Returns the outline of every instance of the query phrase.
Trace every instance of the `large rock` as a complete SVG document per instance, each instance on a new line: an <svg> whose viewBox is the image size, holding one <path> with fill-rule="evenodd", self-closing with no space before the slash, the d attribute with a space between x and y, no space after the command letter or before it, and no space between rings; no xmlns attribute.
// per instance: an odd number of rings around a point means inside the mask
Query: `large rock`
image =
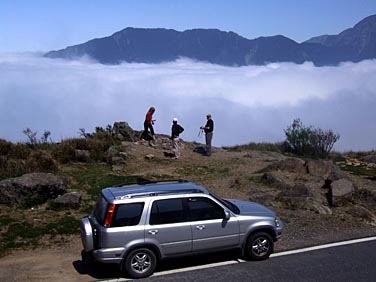
<svg viewBox="0 0 376 282"><path fill-rule="evenodd" d="M332 181L337 180L344 178L346 178L346 175L335 165L331 162L330 161L318 160L314 160L316 161L311 161L307 162L306 167L307 171L310 175L318 177L322 179L331 179Z"/></svg>
<svg viewBox="0 0 376 282"><path fill-rule="evenodd" d="M327 206L325 198L315 189L313 189L301 184L298 184L293 186L288 187L277 195L276 200L280 203L283 208L294 210L310 210L315 212L319 214L332 214L331 209Z"/></svg>
<svg viewBox="0 0 376 282"><path fill-rule="evenodd" d="M134 142L138 140L138 138L136 138L135 131L131 128L127 122L115 122L113 126L113 131L112 129L113 134L123 140Z"/></svg>
<svg viewBox="0 0 376 282"><path fill-rule="evenodd" d="M334 181L331 184L331 192L332 202L333 206L342 206L352 199L353 197L353 193L355 190L354 186L352 182L346 179L342 179Z"/></svg>
<svg viewBox="0 0 376 282"><path fill-rule="evenodd" d="M82 197L82 193L78 192L70 192L57 197L57 198L51 201L51 206L55 208L71 208L76 209L80 207Z"/></svg>
<svg viewBox="0 0 376 282"><path fill-rule="evenodd" d="M15 205L20 204L24 206L31 206L41 204L62 194L65 192L65 187L61 178L51 173L30 173L19 177L7 179L0 181L0 204L11 205Z"/></svg>

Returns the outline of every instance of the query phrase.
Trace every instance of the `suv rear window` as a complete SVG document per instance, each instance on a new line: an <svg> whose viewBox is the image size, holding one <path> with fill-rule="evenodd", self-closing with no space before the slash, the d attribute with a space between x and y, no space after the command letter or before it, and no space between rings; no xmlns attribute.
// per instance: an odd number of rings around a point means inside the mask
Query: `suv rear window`
<svg viewBox="0 0 376 282"><path fill-rule="evenodd" d="M139 203L134 203L122 204L116 205L114 216L112 220L111 227L131 226L138 225L140 221L144 205L144 201Z"/></svg>

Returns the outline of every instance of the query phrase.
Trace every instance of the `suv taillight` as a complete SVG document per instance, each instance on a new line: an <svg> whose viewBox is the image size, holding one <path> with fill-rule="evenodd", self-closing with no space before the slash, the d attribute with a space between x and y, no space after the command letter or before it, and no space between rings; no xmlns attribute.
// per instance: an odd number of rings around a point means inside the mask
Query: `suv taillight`
<svg viewBox="0 0 376 282"><path fill-rule="evenodd" d="M114 204L110 204L109 203L108 208L104 224L104 227L110 227L112 220L115 208L116 205Z"/></svg>

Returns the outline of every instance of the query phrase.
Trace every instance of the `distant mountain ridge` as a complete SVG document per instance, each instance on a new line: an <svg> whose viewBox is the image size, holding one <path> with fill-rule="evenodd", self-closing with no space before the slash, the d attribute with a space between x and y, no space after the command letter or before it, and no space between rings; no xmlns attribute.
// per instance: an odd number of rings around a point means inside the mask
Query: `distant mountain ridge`
<svg viewBox="0 0 376 282"><path fill-rule="evenodd" d="M48 52L43 56L53 58L75 59L84 56L88 56L104 64L118 64L123 62L154 63L169 62L184 57L199 61L228 66L262 65L273 62L291 62L300 64L306 61L310 61L319 66L334 65L345 61L358 62L365 59L376 59L376 14L362 20L353 27L346 30L337 35L323 35L312 38L300 44L286 37L280 35L247 39L233 32L226 32L215 29L194 29L181 32L170 29L157 28L149 29L128 27L107 37L91 40L85 43L71 46L61 50Z"/></svg>

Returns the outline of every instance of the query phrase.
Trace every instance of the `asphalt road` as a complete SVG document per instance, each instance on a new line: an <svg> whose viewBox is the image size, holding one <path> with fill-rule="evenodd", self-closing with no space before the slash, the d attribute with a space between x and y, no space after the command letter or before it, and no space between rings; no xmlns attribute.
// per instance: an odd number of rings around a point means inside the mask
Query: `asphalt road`
<svg viewBox="0 0 376 282"><path fill-rule="evenodd" d="M194 282L198 281L255 282L285 282L289 281L308 282L376 282L376 237L336 243L297 250L273 254L268 260L256 262L250 262L237 259L237 253L219 253L209 255L167 260L160 263L157 270L151 277L139 280L145 282L160 281L183 281ZM91 277L104 281L118 282L123 281L130 281L130 279L121 278L117 269L104 267L98 272L91 273ZM109 278L109 272L113 278Z"/></svg>
<svg viewBox="0 0 376 282"><path fill-rule="evenodd" d="M164 262L161 269L152 276L142 280L143 282L160 281L187 281L191 282L202 281L226 281L234 282L239 281L243 282L250 281L267 281L276 282L295 281L348 282L372 282L376 281L376 240L370 241L362 242L338 246L326 247L322 249L312 250L302 250L301 252L279 255L272 257L265 261L255 262L236 261L236 260L225 262L223 261L213 265L218 265L220 266L209 267L201 265L195 259L190 271L178 268L179 260L169 261ZM117 279L111 281L130 281L126 279ZM184 260L180 261L184 268Z"/></svg>

